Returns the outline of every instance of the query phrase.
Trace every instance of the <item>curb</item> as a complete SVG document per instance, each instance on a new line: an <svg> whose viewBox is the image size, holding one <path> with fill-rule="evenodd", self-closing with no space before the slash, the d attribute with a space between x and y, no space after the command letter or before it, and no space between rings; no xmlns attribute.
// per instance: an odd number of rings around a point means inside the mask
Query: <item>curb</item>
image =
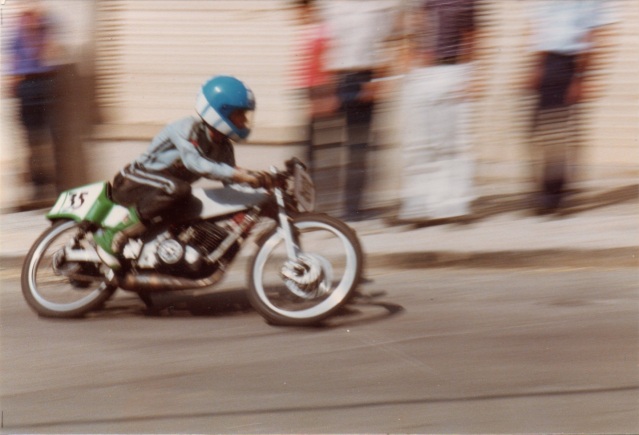
<svg viewBox="0 0 639 435"><path fill-rule="evenodd" d="M630 268L639 267L639 247L588 249L550 249L511 251L479 252L428 251L392 254L375 253L367 257L366 268L371 269L402 269L406 270L428 268L453 268L498 269L545 268L553 269L568 268Z"/></svg>

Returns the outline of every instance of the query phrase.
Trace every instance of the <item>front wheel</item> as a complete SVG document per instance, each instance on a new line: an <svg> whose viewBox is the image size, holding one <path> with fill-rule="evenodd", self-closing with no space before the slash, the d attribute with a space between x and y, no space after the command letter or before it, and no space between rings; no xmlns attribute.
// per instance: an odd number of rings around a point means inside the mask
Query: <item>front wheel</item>
<svg viewBox="0 0 639 435"><path fill-rule="evenodd" d="M102 274L103 266L99 263L85 262L67 263L64 258L64 251L68 246L77 249L94 249L81 234L79 224L73 221L60 221L45 231L34 244L27 255L22 270L21 282L23 295L31 308L41 316L63 318L80 317L100 307L114 292L116 288L106 283Z"/></svg>
<svg viewBox="0 0 639 435"><path fill-rule="evenodd" d="M249 281L250 285L248 297L254 308L271 323L279 325L298 326L313 325L331 316L352 297L360 281L363 267L363 253L355 232L344 223L327 215L319 214L307 214L296 217L293 221L293 227L300 250L298 258L294 260L289 259L281 228L277 227L260 240L258 250L249 267Z"/></svg>

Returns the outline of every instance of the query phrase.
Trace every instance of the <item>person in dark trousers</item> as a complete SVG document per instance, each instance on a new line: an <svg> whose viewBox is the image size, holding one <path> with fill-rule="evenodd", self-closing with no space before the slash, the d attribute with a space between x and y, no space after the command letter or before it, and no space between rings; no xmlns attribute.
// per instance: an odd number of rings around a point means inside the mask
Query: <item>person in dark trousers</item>
<svg viewBox="0 0 639 435"><path fill-rule="evenodd" d="M339 110L346 120L346 145L348 149L348 160L346 169L344 193L345 220L356 221L365 218L362 204L367 175L367 163L368 151L371 140L371 131L379 83L386 75L388 67L383 50L384 44L391 36L395 25L395 11L385 2L353 0L339 0L327 3L327 21L330 38L330 46L327 63L327 67L333 77Z"/></svg>
<svg viewBox="0 0 639 435"><path fill-rule="evenodd" d="M534 154L533 165L535 178L539 184L539 196L534 200L538 214L547 214L559 211L564 202L567 186L576 165L581 132L579 123L582 109L581 103L593 97L587 92L592 72L599 66L595 56L601 52L595 51L602 27L613 22L611 12L605 0L564 0L560 1L544 1L530 6L531 10L534 59L528 85L535 94L537 99L533 114L531 136L531 148Z"/></svg>
<svg viewBox="0 0 639 435"><path fill-rule="evenodd" d="M13 92L19 103L19 118L25 132L29 149L29 176L34 189L32 201L52 200L55 196L55 180L53 156L54 124L57 72L52 60L52 22L40 9L32 8L24 11L20 16L15 35L10 45L12 61L10 72L12 79Z"/></svg>

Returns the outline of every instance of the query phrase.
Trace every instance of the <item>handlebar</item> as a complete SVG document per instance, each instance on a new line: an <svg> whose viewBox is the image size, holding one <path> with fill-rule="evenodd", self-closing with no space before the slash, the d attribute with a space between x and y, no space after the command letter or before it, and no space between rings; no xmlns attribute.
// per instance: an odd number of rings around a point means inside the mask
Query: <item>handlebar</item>
<svg viewBox="0 0 639 435"><path fill-rule="evenodd" d="M295 157L290 159L285 162L285 166L289 174L293 174L296 166L301 166L304 170L308 170L306 166L299 158Z"/></svg>
<svg viewBox="0 0 639 435"><path fill-rule="evenodd" d="M285 170L280 170L274 166L270 166L270 172L256 172L255 174L260 178L262 186L270 190L270 188L285 188L288 178L295 174L296 167L300 166L303 170L307 169L306 165L298 158L295 157L285 161ZM264 179L268 176L269 180Z"/></svg>

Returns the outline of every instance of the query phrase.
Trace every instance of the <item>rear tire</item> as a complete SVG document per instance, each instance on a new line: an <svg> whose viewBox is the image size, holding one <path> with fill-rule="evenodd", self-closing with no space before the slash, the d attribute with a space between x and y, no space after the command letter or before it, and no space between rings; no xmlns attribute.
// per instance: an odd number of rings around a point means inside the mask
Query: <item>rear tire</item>
<svg viewBox="0 0 639 435"><path fill-rule="evenodd" d="M293 281L283 278L281 271L288 259L282 234L277 226L258 242L259 247L249 266L249 289L248 298L254 308L271 324L287 326L307 326L314 325L331 316L352 298L361 279L364 257L361 246L354 231L341 221L324 214L304 214L293 219L293 225L298 234L298 241L303 257L315 272L313 281L316 285L298 287Z"/></svg>
<svg viewBox="0 0 639 435"><path fill-rule="evenodd" d="M53 267L54 255L75 237L79 229L79 223L68 220L63 220L56 223L42 234L35 242L25 258L22 270L21 283L23 295L29 306L40 316L58 318L71 318L80 317L101 307L115 292L116 287L108 284L96 276L96 281L77 281L60 274L56 274ZM89 249L93 249L85 239L80 242ZM97 263L90 265L98 270L103 266Z"/></svg>

